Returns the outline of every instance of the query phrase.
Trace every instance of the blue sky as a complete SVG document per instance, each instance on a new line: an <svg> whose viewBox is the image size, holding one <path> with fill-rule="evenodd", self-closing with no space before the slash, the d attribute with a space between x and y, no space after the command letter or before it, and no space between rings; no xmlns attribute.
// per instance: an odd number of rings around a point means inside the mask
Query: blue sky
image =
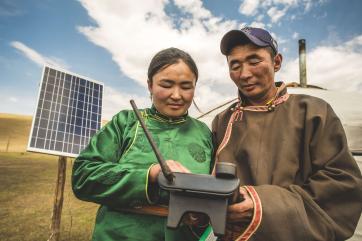
<svg viewBox="0 0 362 241"><path fill-rule="evenodd" d="M142 1L102 0L61 1L51 0L0 0L0 112L32 115L34 111L43 64L48 63L105 83L104 106L104 116L107 120L120 109L129 108L128 100L134 97L141 107L150 105L146 85L146 75L148 64L152 56L161 49L173 46L186 50L193 56L199 67L200 75L195 98L202 110L206 110L236 96L235 88L228 76L225 60L219 50L219 42L224 33L231 29L247 25L268 28L279 42L279 49L284 57L282 70L277 75L277 79L287 82L298 82L298 39L305 38L307 42L308 82L328 88L362 93L362 22L359 18L362 11L362 0L230 0L226 1L216 0L146 0Z"/></svg>

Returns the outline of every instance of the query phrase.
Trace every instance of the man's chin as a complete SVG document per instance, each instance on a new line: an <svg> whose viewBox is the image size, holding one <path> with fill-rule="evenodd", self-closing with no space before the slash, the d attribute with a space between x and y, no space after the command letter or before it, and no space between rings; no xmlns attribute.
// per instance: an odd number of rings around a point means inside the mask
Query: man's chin
<svg viewBox="0 0 362 241"><path fill-rule="evenodd" d="M259 92L255 90L251 91L240 90L241 93L245 98L250 99L254 99L259 97L260 93L257 93Z"/></svg>

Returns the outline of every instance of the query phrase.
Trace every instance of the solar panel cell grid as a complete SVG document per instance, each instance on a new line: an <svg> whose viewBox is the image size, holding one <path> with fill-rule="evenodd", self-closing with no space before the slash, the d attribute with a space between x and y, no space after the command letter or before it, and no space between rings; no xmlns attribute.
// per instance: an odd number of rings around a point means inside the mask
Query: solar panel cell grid
<svg viewBox="0 0 362 241"><path fill-rule="evenodd" d="M82 77L49 67L44 68L37 109L34 118L33 125L28 148L29 150L50 153L56 153L68 156L76 156L88 143L90 139L100 127L102 106L103 84Z"/></svg>

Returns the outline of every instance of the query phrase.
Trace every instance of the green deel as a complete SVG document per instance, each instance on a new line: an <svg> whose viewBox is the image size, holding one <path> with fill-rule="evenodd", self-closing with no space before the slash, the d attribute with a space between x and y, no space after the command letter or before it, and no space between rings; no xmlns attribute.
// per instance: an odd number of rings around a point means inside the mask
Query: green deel
<svg viewBox="0 0 362 241"><path fill-rule="evenodd" d="M166 228L166 217L121 212L121 208L131 208L155 204L167 204L167 194L162 192L155 196L152 185L148 185L148 173L151 166L158 162L133 111L124 110L120 112L96 134L92 138L89 144L76 159L74 163L72 177L72 185L74 193L79 199L97 203L101 205L98 211L92 240L106 241L121 240L164 241L184 240L199 240L187 225L182 224L178 229L174 230ZM209 174L211 165L213 149L212 145L211 132L205 124L187 115L171 120L161 115L153 107L141 111L147 127L150 131L158 147L166 160L174 160L180 162L193 173L202 174Z"/></svg>

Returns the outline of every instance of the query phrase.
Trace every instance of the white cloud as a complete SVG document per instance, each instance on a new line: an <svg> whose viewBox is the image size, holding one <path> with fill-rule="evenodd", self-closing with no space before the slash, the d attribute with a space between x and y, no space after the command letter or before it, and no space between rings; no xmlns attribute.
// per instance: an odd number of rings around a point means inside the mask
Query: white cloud
<svg viewBox="0 0 362 241"><path fill-rule="evenodd" d="M360 35L340 46L321 46L316 48L307 53L307 78L308 84L317 85L329 89L351 91L356 91L362 94L362 78L361 80L362 72L362 35ZM299 82L299 60L296 59L283 65L281 72L277 75L281 78L277 78L289 82Z"/></svg>
<svg viewBox="0 0 362 241"><path fill-rule="evenodd" d="M212 17L212 15L210 11L202 7L202 1L198 0L174 0L175 4L179 7L186 12L191 13L195 19L206 19Z"/></svg>
<svg viewBox="0 0 362 241"><path fill-rule="evenodd" d="M256 20L260 22L261 21L263 21L261 20L265 17L263 16L265 15L261 14L257 16L256 19Z"/></svg>
<svg viewBox="0 0 362 241"><path fill-rule="evenodd" d="M106 49L111 54L113 59L123 73L141 85L146 86L147 71L148 65L153 55L160 50L171 46L180 48L190 53L198 65L199 71L199 80L196 92L197 98L201 100L204 110L214 106L223 101L228 88L232 88L232 84L229 80L225 58L220 52L219 47L220 40L225 32L231 29L237 28L237 22L224 20L214 16L202 6L201 0L174 1L175 6L184 14L190 17L179 19L177 28L172 16L166 14L165 9L167 1L158 0L138 2L140 1L96 0L81 0L81 3L86 9L97 25L93 26L78 26L79 31L85 35L92 42ZM126 94L122 93L117 95L118 100ZM113 104L117 109L119 109L117 105Z"/></svg>
<svg viewBox="0 0 362 241"><path fill-rule="evenodd" d="M307 1L307 3L305 5L305 11L308 12L312 7L312 2L311 1Z"/></svg>
<svg viewBox="0 0 362 241"><path fill-rule="evenodd" d="M254 16L257 12L260 2L259 0L244 0L240 6L239 8L239 12L247 16Z"/></svg>
<svg viewBox="0 0 362 241"><path fill-rule="evenodd" d="M78 28L90 41L104 48L111 54L113 59L123 73L141 85L146 86L146 75L149 62L152 56L160 50L172 46L180 48L190 53L198 64L200 75L196 90L195 97L196 102L203 112L237 96L236 89L229 77L225 57L220 54L219 47L220 40L224 33L230 29L242 27L246 24L233 21L226 21L214 16L206 8L205 10L200 0L174 1L175 6L187 17L176 20L165 12L166 1L159 0L147 1L140 3L135 1L97 0L82 0L81 2L95 22L96 26L82 26ZM360 45L362 38L357 37L340 47L322 47L311 51L308 55L308 77L310 84L329 85L329 88L337 88L350 90L362 88L360 78L361 54L350 50L356 50L356 46ZM124 92L118 92L111 88L105 88L104 112L105 118L109 118L118 111L122 109L129 109L129 99L134 97L140 107L145 107L150 105L148 94L139 96ZM287 82L298 81L298 59L285 64L278 75ZM292 6L296 1L285 1L283 3ZM191 108L192 115L197 116L198 114L195 109ZM277 37L279 44L288 41ZM261 22L257 21L253 24L263 27ZM345 87L345 80L349 80L349 86ZM346 66L346 59L351 67ZM270 0L269 4L276 3Z"/></svg>
<svg viewBox="0 0 362 241"><path fill-rule="evenodd" d="M286 7L282 9L281 10L276 7L271 7L267 12L267 13L270 18L272 23L275 23L279 21L279 19L281 19L286 13L288 9L287 7Z"/></svg>
<svg viewBox="0 0 362 241"><path fill-rule="evenodd" d="M239 11L240 13L246 16L253 16L260 12L266 12L270 19L271 23L280 23L280 20L287 14L290 9L296 9L300 7L301 11L299 14L305 14L311 9L319 4L326 2L326 0L262 0L264 1L256 0L245 0L240 4ZM290 16L290 20L294 20L297 16L294 14ZM259 18L257 21L261 21Z"/></svg>
<svg viewBox="0 0 362 241"><path fill-rule="evenodd" d="M292 36L293 39L297 39L299 37L299 33L295 32L294 32Z"/></svg>
<svg viewBox="0 0 362 241"><path fill-rule="evenodd" d="M346 42L345 46L348 47L346 48L352 51L357 47L357 49L357 50L361 50L358 47L361 46L362 46L362 35L361 35L359 36L358 36L354 38L347 42Z"/></svg>
<svg viewBox="0 0 362 241"><path fill-rule="evenodd" d="M14 97L10 97L9 100L10 101L16 103L18 102L18 98Z"/></svg>
<svg viewBox="0 0 362 241"><path fill-rule="evenodd" d="M135 95L118 91L108 86L105 86L103 98L103 109L102 118L106 120L110 120L114 114L115 114L119 111L125 109L131 109L131 106L129 100L133 99L136 103L138 108L142 108L149 107L151 103L150 100L147 95L143 96Z"/></svg>
<svg viewBox="0 0 362 241"><path fill-rule="evenodd" d="M257 22L255 21L251 23L250 26L253 27L260 28L264 28L265 30L265 24L261 22Z"/></svg>
<svg viewBox="0 0 362 241"><path fill-rule="evenodd" d="M330 0L303 0L304 10L306 12L310 11L313 7L318 7L318 5L324 4L326 2Z"/></svg>
<svg viewBox="0 0 362 241"><path fill-rule="evenodd" d="M278 4L288 6L294 6L298 4L298 2L301 2L297 0L274 0L272 1L274 4Z"/></svg>
<svg viewBox="0 0 362 241"><path fill-rule="evenodd" d="M22 43L18 41L12 41L10 44L11 46L20 51L21 55L22 54L30 60L34 62L40 66L44 66L42 65L47 64L54 66L55 67L60 67L65 69L69 68L67 64L62 60L54 57L48 57L44 56L33 49Z"/></svg>

